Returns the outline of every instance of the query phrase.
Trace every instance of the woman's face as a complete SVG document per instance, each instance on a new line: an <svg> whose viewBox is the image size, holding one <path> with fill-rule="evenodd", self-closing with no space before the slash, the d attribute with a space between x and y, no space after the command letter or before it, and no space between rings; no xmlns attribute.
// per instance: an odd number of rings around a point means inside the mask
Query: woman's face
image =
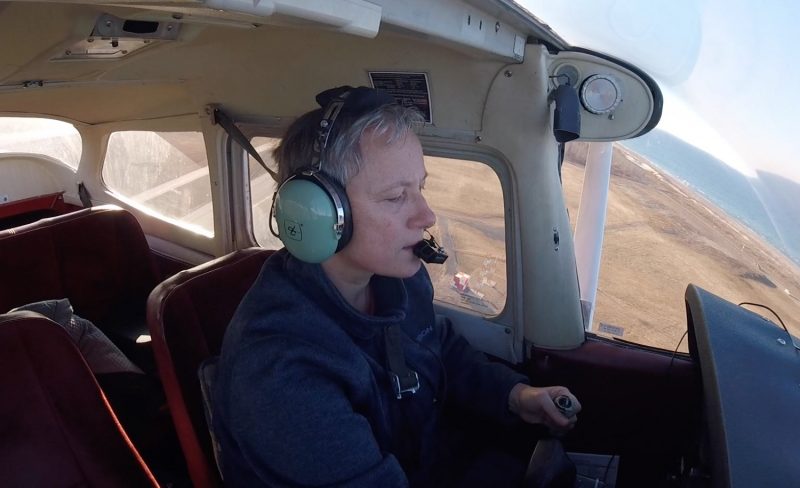
<svg viewBox="0 0 800 488"><path fill-rule="evenodd" d="M353 220L353 235L349 244L335 256L352 272L369 277L373 274L402 278L413 276L421 264L420 259L413 254L413 246L423 238L424 229L434 225L436 218L422 194L427 173L425 169L421 144L416 135L411 132L389 145L383 137L373 137L368 131L361 140L361 149L364 162L358 174L351 179L346 188L351 207Z"/></svg>

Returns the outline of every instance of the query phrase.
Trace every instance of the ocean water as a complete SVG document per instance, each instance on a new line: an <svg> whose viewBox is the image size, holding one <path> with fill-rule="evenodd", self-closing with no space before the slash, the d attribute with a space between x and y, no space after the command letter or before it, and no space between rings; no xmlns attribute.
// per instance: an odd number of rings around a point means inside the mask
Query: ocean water
<svg viewBox="0 0 800 488"><path fill-rule="evenodd" d="M760 196L753 187L753 181L713 156L664 131L655 130L638 138L623 141L622 145L650 160L654 165L673 177L687 184L690 188L704 196L734 218L741 222L800 265L800 250L794 240L788 238L795 232L794 225L789 228L779 225L781 232L776 229L775 218L770 216ZM791 193L800 194L800 188L790 189L785 184L781 194L788 198L792 198ZM768 188L763 184L770 182L761 174L761 182L754 182L763 189ZM780 200L781 196L773 196L768 197ZM775 185L770 185L768 189L773 190Z"/></svg>

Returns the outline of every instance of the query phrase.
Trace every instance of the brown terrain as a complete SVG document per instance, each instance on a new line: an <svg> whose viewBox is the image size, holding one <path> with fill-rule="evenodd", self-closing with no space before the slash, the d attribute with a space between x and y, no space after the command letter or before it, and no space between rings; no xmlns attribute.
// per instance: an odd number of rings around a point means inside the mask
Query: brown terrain
<svg viewBox="0 0 800 488"><path fill-rule="evenodd" d="M649 164L647 160L619 145L614 145L606 225L594 323L595 330L603 323L623 328L622 339L674 350L686 329L684 293L688 284L695 284L733 303L753 302L769 306L781 317L792 334L800 336L800 267L753 232L686 186ZM583 179L586 143L570 143L562 169L565 195L572 222L576 221ZM746 307L773 321L778 322L769 311L752 307ZM685 339L679 350L687 350Z"/></svg>

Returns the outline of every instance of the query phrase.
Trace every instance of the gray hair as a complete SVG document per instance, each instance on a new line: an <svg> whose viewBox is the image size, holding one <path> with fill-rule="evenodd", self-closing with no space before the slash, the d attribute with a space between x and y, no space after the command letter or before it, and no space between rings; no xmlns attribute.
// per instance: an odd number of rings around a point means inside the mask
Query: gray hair
<svg viewBox="0 0 800 488"><path fill-rule="evenodd" d="M321 171L344 187L360 170L364 162L360 144L365 132L370 131L370 137L382 137L389 145L403 138L409 132L416 132L417 128L424 122L424 118L416 108L391 104L382 106L354 119L341 113L334 123L334 128L325 153ZM317 109L301 116L291 124L279 145L273 151L273 157L278 165L278 186L300 169L311 166L314 143L318 135L319 123L322 117L322 109Z"/></svg>

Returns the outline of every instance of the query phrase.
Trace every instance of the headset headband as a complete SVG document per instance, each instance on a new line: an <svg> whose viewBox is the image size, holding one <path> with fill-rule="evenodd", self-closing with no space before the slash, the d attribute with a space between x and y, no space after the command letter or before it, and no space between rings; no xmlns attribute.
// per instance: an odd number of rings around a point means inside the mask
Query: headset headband
<svg viewBox="0 0 800 488"><path fill-rule="evenodd" d="M371 111L383 106L397 103L396 99L387 92L367 87L354 87L345 85L323 91L316 95L315 99L323 110L322 118L319 124L318 135L314 142L311 165L312 171L321 172L322 165L326 163L326 150L336 128L335 123L340 116L354 120Z"/></svg>
<svg viewBox="0 0 800 488"><path fill-rule="evenodd" d="M313 145L313 151L311 165L312 168L316 166L316 171L320 172L326 153L328 141L336 119L341 112L347 98L351 91L347 90L339 95L327 105L322 119L319 124L319 128L318 135Z"/></svg>

